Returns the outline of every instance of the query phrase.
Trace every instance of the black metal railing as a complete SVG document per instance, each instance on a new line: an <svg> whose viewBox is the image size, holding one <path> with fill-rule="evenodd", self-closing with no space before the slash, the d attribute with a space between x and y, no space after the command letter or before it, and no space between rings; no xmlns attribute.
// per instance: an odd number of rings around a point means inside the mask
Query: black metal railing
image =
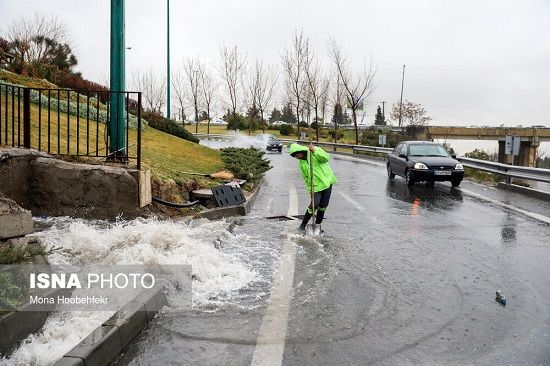
<svg viewBox="0 0 550 366"><path fill-rule="evenodd" d="M34 149L56 155L96 158L106 161L132 164L141 169L141 93L125 91L82 91L67 89L41 88L30 88L0 83L0 145L14 146ZM114 105L125 111L120 113L110 113Z"/></svg>

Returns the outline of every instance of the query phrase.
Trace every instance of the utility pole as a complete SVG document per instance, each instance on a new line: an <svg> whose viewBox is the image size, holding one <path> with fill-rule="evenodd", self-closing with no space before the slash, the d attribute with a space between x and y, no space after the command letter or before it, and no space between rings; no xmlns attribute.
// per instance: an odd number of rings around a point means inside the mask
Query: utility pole
<svg viewBox="0 0 550 366"><path fill-rule="evenodd" d="M125 149L125 97L124 93L125 89L125 11L124 0L111 0L110 30L110 105L108 130L109 138L109 158L114 159L121 157L126 157L128 152Z"/></svg>
<svg viewBox="0 0 550 366"><path fill-rule="evenodd" d="M170 120L170 65L170 15L169 17L170 9L170 0L167 0L167 107L166 118Z"/></svg>
<svg viewBox="0 0 550 366"><path fill-rule="evenodd" d="M402 123L402 107L403 95L404 77L405 69L405 65L403 65L402 80L401 92L400 105L399 122L399 127L401 127Z"/></svg>
<svg viewBox="0 0 550 366"><path fill-rule="evenodd" d="M383 101L381 102L383 107L382 110L384 125L386 124L385 117L385 105L386 101Z"/></svg>

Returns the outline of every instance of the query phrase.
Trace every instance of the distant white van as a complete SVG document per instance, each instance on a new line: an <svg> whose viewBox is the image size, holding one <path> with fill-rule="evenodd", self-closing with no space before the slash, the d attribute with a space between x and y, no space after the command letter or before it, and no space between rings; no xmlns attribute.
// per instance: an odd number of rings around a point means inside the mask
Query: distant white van
<svg viewBox="0 0 550 366"><path fill-rule="evenodd" d="M285 124L289 124L287 122L283 121L276 121L269 123L274 126L280 126Z"/></svg>
<svg viewBox="0 0 550 366"><path fill-rule="evenodd" d="M219 118L218 118L211 120L211 124L220 125L228 125L228 123Z"/></svg>

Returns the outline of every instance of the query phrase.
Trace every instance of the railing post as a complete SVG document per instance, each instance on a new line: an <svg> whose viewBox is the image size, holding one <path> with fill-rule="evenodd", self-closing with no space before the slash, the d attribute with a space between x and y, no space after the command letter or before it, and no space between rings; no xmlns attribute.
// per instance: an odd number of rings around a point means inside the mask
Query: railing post
<svg viewBox="0 0 550 366"><path fill-rule="evenodd" d="M141 168L141 92L138 92L137 121L138 119L137 128L138 128L137 133L137 169L140 170Z"/></svg>
<svg viewBox="0 0 550 366"><path fill-rule="evenodd" d="M23 92L23 147L30 149L31 145L31 118L30 113L31 115L30 108L30 89L24 87Z"/></svg>

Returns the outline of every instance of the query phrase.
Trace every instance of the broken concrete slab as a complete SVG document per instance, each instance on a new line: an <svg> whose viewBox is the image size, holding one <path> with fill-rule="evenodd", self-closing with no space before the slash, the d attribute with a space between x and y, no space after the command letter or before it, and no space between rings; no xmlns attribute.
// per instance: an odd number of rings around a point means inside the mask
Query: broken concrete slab
<svg viewBox="0 0 550 366"><path fill-rule="evenodd" d="M0 239L7 239L17 237L24 236L33 232L33 224L31 212L21 207L14 201L8 198L0 197Z"/></svg>

